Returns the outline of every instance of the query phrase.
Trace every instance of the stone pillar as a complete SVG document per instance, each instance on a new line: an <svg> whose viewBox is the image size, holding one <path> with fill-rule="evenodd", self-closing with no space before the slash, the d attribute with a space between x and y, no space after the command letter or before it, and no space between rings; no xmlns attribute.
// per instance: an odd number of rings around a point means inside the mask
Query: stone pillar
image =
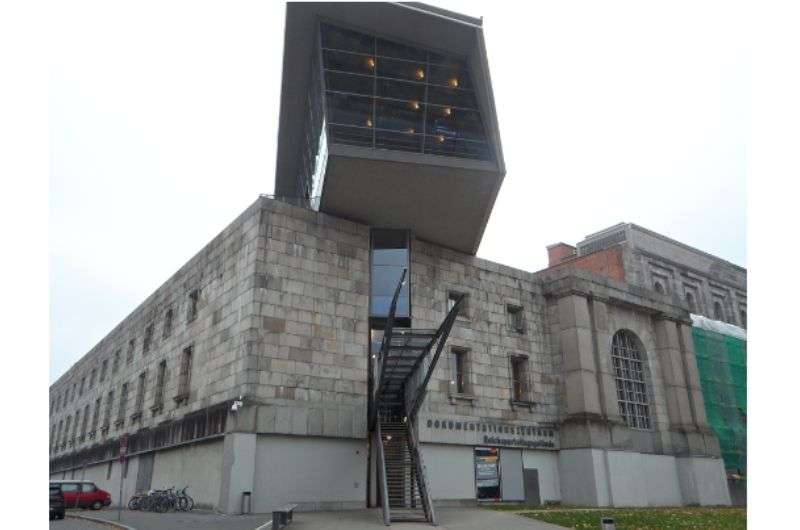
<svg viewBox="0 0 800 530"><path fill-rule="evenodd" d="M572 294L558 299L559 327L559 339L564 361L564 379L566 390L566 418L562 424L561 441L561 448L609 447L610 443L610 434L602 408L595 353L595 347L588 301L584 296Z"/></svg>
<svg viewBox="0 0 800 530"><path fill-rule="evenodd" d="M694 426L685 379L683 357L680 343L678 327L674 321L666 319L655 319L656 339L656 354L660 364L664 384L670 427L680 430L692 430Z"/></svg>
<svg viewBox="0 0 800 530"><path fill-rule="evenodd" d="M564 376L567 389L566 396L567 414L570 416L601 415L599 389L597 384L591 325L587 300L583 296L569 295L558 300L558 304L560 331L560 343L564 358Z"/></svg>
<svg viewBox="0 0 800 530"><path fill-rule="evenodd" d="M255 484L256 446L257 435L253 433L246 433L234 432L225 434L223 450L219 510L228 514L241 514L242 500L242 493L246 491L253 493Z"/></svg>

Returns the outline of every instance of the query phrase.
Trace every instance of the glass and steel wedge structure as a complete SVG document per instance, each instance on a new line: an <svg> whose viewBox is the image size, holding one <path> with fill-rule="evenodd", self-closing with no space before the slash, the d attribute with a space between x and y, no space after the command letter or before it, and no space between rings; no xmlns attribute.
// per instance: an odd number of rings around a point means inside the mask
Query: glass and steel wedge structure
<svg viewBox="0 0 800 530"><path fill-rule="evenodd" d="M287 11L275 194L304 202L311 208L374 226L409 229L418 238L474 255L477 249L505 172L480 20L417 3L288 3Z"/></svg>

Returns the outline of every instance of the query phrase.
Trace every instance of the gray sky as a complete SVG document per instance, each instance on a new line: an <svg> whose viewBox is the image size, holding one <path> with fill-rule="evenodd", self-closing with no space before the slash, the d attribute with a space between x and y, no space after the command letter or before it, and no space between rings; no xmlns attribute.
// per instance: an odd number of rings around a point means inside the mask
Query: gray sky
<svg viewBox="0 0 800 530"><path fill-rule="evenodd" d="M55 4L57 25L50 71L50 176L51 380L55 380L257 197L273 191L281 64L284 5L278 2L77 2ZM741 265L746 265L745 137L749 118L745 113L748 85L742 8L736 3L569 1L520 3L442 1L435 5L483 18L507 172L478 256L531 271L546 267L545 245L559 241L574 243L587 234L621 221L634 222Z"/></svg>

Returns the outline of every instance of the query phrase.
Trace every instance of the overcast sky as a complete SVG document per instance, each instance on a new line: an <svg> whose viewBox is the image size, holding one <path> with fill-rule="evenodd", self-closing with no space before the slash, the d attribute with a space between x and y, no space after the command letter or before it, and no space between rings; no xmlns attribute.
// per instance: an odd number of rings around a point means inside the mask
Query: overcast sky
<svg viewBox="0 0 800 530"><path fill-rule="evenodd" d="M56 379L252 202L258 194L273 192L285 6L277 1L74 2L55 4L55 35L50 55L50 176L51 381ZM440 2L435 5L483 18L507 174L477 255L532 272L546 267L546 245L560 240L573 244L590 233L622 221L639 224L746 267L745 139L747 131L747 62L741 4L700 2L534 1L525 2Z"/></svg>

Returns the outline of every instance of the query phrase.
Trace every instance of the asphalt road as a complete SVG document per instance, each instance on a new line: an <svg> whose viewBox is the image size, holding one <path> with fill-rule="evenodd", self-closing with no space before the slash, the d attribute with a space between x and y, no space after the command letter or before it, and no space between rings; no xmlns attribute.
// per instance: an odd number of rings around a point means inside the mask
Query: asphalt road
<svg viewBox="0 0 800 530"><path fill-rule="evenodd" d="M62 520L54 520L50 521L50 530L96 530L107 529L108 527L104 525L67 517Z"/></svg>

